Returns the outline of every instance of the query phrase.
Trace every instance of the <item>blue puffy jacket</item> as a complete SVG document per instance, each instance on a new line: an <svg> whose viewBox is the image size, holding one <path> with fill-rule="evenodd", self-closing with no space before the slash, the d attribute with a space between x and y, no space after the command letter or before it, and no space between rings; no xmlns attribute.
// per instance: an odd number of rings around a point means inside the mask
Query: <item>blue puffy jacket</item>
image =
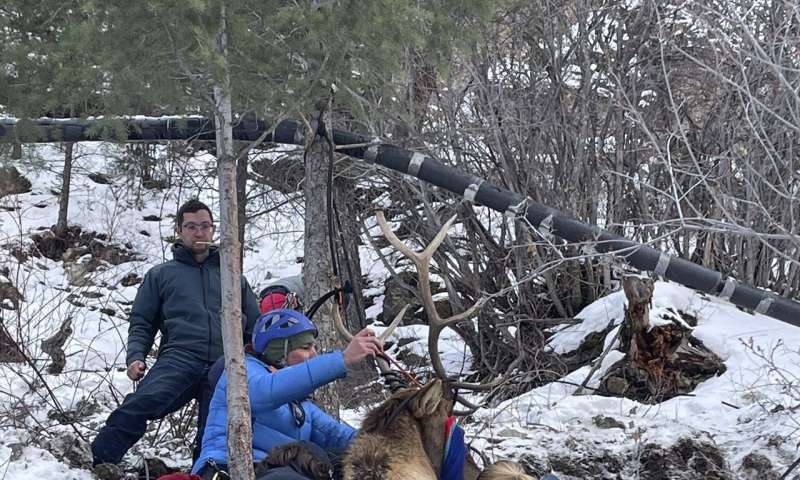
<svg viewBox="0 0 800 480"><path fill-rule="evenodd" d="M246 357L246 364L253 431L253 455L255 463L263 460L274 447L297 441L310 441L323 448L346 448L356 434L356 430L333 419L307 398L316 389L336 379L345 377L347 372L342 352L336 351L320 355L307 361L272 372L268 365L251 356ZM191 472L196 474L211 458L218 464L227 464L227 375L224 371L216 387L211 401L209 414L203 437L201 453ZM298 428L289 402L299 401L305 413L305 422Z"/></svg>

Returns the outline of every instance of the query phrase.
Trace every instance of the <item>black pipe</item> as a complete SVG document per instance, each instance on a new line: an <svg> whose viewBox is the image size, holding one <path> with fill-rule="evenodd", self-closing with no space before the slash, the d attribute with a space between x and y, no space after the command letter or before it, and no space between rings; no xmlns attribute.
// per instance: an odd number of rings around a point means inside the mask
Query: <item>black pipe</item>
<svg viewBox="0 0 800 480"><path fill-rule="evenodd" d="M583 223L556 210L513 192L490 184L483 179L452 168L429 156L383 143L379 139L334 129L333 138L341 153L411 175L518 220L526 220L544 234L552 234L568 241L586 243L601 253L613 253L635 268L653 272L668 279L697 290L722 297L736 305L800 327L800 302L743 284L731 278L724 279L721 273ZM0 142L36 142L114 140L115 136L111 130L104 130L99 120L68 119L64 120L40 119L32 121L39 128L28 138L16 138L15 119L0 119ZM190 139L215 140L213 122L201 117L179 118L125 118L127 141L149 141ZM301 145L305 143L305 129L301 123L293 120L283 120L262 141ZM271 125L261 120L245 118L234 125L233 132L235 140L256 141Z"/></svg>

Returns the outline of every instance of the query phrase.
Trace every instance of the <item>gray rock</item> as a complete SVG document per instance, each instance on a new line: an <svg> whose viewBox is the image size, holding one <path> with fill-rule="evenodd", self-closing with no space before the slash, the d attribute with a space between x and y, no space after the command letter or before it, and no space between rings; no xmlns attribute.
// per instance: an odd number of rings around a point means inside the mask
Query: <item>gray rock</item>
<svg viewBox="0 0 800 480"><path fill-rule="evenodd" d="M743 480L777 480L781 477L773 468L772 462L765 456L761 454L753 452L745 456L740 467L740 478Z"/></svg>
<svg viewBox="0 0 800 480"><path fill-rule="evenodd" d="M414 293L403 286L404 283L414 289L417 286L415 274L408 272L400 272L396 277L392 277L387 280L385 284L385 296L383 304L383 319L384 323L391 322L406 305L418 303ZM413 322L413 308L410 308L405 314L402 324L421 323L419 322Z"/></svg>
<svg viewBox="0 0 800 480"><path fill-rule="evenodd" d="M596 415L592 420L594 425L599 428L606 429L617 428L625 430L625 424L616 419L612 417L601 415Z"/></svg>
<svg viewBox="0 0 800 480"><path fill-rule="evenodd" d="M676 444L666 449L662 446L651 443L644 446L640 458L641 467L640 471L642 480L690 480L702 478L708 480L730 480L734 478L726 467L724 459L718 448L710 442L700 441L685 437L678 440Z"/></svg>

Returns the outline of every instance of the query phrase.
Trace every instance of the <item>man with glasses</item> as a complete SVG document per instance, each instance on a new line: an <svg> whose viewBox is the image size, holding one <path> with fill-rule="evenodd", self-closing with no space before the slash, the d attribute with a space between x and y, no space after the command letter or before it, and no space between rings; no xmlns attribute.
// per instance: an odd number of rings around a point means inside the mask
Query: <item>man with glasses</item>
<svg viewBox="0 0 800 480"><path fill-rule="evenodd" d="M214 227L212 214L209 207L195 198L183 204L178 210L175 227L178 240L172 248L173 260L157 265L147 272L137 293L130 315L126 361L128 378L139 382L137 387L109 417L92 444L93 465L119 463L124 455L144 434L148 421L162 418L186 405L192 399L198 400L198 405L208 405L202 398L208 368L223 354L220 316L221 302L220 265L218 248L212 245ZM244 333L243 342L251 336L252 328L260 313L257 301L246 279L242 276L242 322ZM158 331L162 334L157 359L148 371L146 360ZM195 458L199 452L199 440L202 436L206 412L199 411L198 438L195 443Z"/></svg>

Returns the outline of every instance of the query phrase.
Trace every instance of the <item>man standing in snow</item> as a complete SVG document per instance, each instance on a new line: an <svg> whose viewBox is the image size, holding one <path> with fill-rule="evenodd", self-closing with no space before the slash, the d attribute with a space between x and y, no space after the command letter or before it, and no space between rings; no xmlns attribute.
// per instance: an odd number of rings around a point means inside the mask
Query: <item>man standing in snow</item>
<svg viewBox="0 0 800 480"><path fill-rule="evenodd" d="M220 314L221 302L220 264L218 248L211 245L214 231L213 218L209 207L195 198L183 204L177 212L175 230L179 239L173 247L173 259L149 270L140 286L131 311L126 360L128 377L134 381L141 380L138 386L109 417L92 444L93 464L119 463L124 455L144 434L148 421L161 418L181 408L194 398L202 405L201 397L208 367L223 354ZM242 321L245 340L250 338L253 326L259 315L258 303L247 281L242 276ZM146 358L158 330L161 337L157 360L147 372ZM198 431L201 436L204 425L198 425ZM205 419L205 412L200 412L200 418Z"/></svg>

